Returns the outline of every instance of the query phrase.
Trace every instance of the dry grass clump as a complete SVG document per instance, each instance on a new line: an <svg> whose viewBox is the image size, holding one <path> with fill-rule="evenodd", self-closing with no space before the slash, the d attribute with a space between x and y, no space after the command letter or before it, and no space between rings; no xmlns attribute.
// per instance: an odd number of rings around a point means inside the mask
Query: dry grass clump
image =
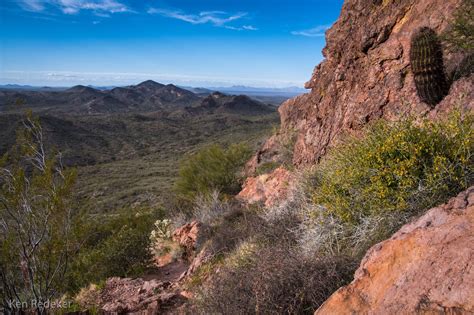
<svg viewBox="0 0 474 315"><path fill-rule="evenodd" d="M87 287L85 287L80 290L78 294L74 297L74 301L83 309L93 309L99 305L101 288L97 285L95 284L91 284Z"/></svg>
<svg viewBox="0 0 474 315"><path fill-rule="evenodd" d="M192 209L192 217L197 220L205 224L212 224L213 221L222 216L229 213L232 209L232 205L227 201L222 200L220 192L214 189L210 194L206 195L203 194L199 195L195 198L194 205Z"/></svg>
<svg viewBox="0 0 474 315"><path fill-rule="evenodd" d="M226 219L227 224L222 226L214 236L213 240L234 245L226 248L225 257L213 271L215 275L202 286L197 303L201 314L253 314L312 313L333 291L351 280L356 264L351 258L340 255L312 256L302 254L299 244L299 228L302 223L300 213L281 208L274 215L268 212L250 215L246 210L233 214L233 220Z"/></svg>
<svg viewBox="0 0 474 315"><path fill-rule="evenodd" d="M215 274L200 286L196 308L203 314L296 314L313 313L335 290L351 281L355 270L368 248L386 238L416 215L456 194L473 182L473 116L468 113L455 112L448 119L432 122L418 122L407 120L396 123L380 122L368 129L362 138L351 138L333 150L321 164L306 172L302 172L299 183L290 194L289 200L270 209L251 211L237 207L223 215L214 217L211 239L221 249L219 263L207 270L207 274Z"/></svg>
<svg viewBox="0 0 474 315"><path fill-rule="evenodd" d="M256 252L251 262L237 267L225 267L220 270L219 274L203 291L203 299L199 305L202 313L226 314L312 314L316 308L324 302L331 293L344 284L351 278L355 267L352 260L344 257L317 257L307 258L283 245L275 247L266 247Z"/></svg>

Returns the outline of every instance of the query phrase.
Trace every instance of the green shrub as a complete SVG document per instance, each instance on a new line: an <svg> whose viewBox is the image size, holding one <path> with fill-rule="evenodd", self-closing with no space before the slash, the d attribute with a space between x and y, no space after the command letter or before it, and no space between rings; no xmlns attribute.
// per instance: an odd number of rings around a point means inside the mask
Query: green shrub
<svg viewBox="0 0 474 315"><path fill-rule="evenodd" d="M18 130L16 143L6 155L0 157L0 309L8 313L24 313L25 309L32 312L44 313L44 308L31 305L32 301L48 301L59 297L64 287L64 275L67 270L72 252L70 244L73 238L70 227L75 224L71 203L76 174L74 170L63 168L61 154L50 153L44 141L43 129L38 118L29 113L24 117L22 127Z"/></svg>
<svg viewBox="0 0 474 315"><path fill-rule="evenodd" d="M453 20L450 24L446 31L443 35L443 39L445 43L450 50L457 51L461 51L469 53L472 53L474 46L474 0L464 0L460 6L455 12Z"/></svg>
<svg viewBox="0 0 474 315"><path fill-rule="evenodd" d="M417 123L411 119L393 123L381 121L369 127L364 136L360 138L351 137L346 142L332 150L320 166L317 175L318 181L313 197L315 203L324 206L329 213L334 214L346 222L357 224L366 216L377 215L385 213L404 212L415 214L420 211L439 204L445 201L473 183L473 115L454 112L448 118L434 122L428 121Z"/></svg>
<svg viewBox="0 0 474 315"><path fill-rule="evenodd" d="M251 155L251 151L248 146L241 144L237 144L225 149L218 145L213 145L203 149L183 161L179 171L179 176L176 183L176 188L177 192L182 199L192 200L198 195L209 195L212 191L217 190L226 195L233 195L239 192L241 185L241 178L240 173L244 165Z"/></svg>
<svg viewBox="0 0 474 315"><path fill-rule="evenodd" d="M151 244L150 233L153 229L155 221L163 217L162 211L125 209L117 214L110 216L103 216L99 218L89 218L90 222L77 227L78 238L84 241L76 257L72 262L68 276L69 284L69 291L74 292L90 283L97 283L111 276L127 277L139 275L148 267L152 257L149 249Z"/></svg>

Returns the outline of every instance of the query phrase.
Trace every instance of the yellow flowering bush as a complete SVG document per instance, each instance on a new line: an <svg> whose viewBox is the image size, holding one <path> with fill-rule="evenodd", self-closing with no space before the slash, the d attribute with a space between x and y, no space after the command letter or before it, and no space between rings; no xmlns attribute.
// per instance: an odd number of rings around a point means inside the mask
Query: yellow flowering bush
<svg viewBox="0 0 474 315"><path fill-rule="evenodd" d="M330 213L336 215L345 222L357 224L363 217L391 212L405 212L416 213L445 201L473 183L473 129L474 115L455 111L446 118L436 121L427 120L420 122L410 119L393 123L378 121L368 128L363 137L349 137L347 141L333 149L321 164L317 172L317 182L313 195L314 202L323 206Z"/></svg>

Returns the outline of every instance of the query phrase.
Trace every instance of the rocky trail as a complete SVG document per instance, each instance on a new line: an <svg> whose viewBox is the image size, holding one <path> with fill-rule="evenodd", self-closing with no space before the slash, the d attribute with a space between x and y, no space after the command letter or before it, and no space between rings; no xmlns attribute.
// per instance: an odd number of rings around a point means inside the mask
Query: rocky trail
<svg viewBox="0 0 474 315"><path fill-rule="evenodd" d="M148 271L142 278L142 279L146 281L150 281L155 280L165 282L177 282L185 271L189 269L189 263L179 260L175 261L169 263L165 265Z"/></svg>
<svg viewBox="0 0 474 315"><path fill-rule="evenodd" d="M173 231L173 240L182 250L183 256L178 259L171 259L168 253L157 259L157 266L147 271L141 278L121 278L115 277L107 279L103 288L91 287L82 293L84 304L96 305L102 314L186 314L186 302L191 294L182 288L184 282L205 260L203 256L206 252L196 253L197 242L202 233L202 226L199 222L193 221Z"/></svg>

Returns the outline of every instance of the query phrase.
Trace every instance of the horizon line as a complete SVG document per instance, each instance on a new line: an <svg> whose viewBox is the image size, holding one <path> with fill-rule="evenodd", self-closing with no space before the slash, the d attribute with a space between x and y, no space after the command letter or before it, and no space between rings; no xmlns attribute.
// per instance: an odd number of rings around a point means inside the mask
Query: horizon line
<svg viewBox="0 0 474 315"><path fill-rule="evenodd" d="M77 86L81 86L101 88L111 88L118 87L135 86L147 81L152 81L160 84L167 85L174 85L178 87L191 88L204 88L208 89L217 88L238 88L269 89L274 89L279 90L286 89L290 89L308 90L305 88L297 85L275 86L259 86L243 84L238 83L227 85L226 84L209 86L197 85L189 85L163 81L158 81L151 79L146 79L136 83L128 84L127 83L121 84L89 84L85 83L73 84L57 85L39 84L17 83L5 83L0 80L0 87L13 86L23 87L40 88L69 88Z"/></svg>

